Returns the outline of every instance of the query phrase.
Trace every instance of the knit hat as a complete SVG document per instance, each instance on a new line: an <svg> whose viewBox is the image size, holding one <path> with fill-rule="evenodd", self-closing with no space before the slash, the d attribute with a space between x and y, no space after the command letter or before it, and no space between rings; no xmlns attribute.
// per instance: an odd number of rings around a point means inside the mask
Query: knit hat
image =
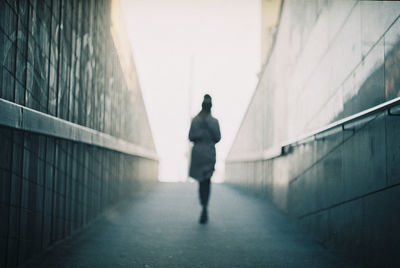
<svg viewBox="0 0 400 268"><path fill-rule="evenodd" d="M205 94L204 97L202 104L202 108L205 110L210 110L212 106L212 99L210 95L209 94Z"/></svg>

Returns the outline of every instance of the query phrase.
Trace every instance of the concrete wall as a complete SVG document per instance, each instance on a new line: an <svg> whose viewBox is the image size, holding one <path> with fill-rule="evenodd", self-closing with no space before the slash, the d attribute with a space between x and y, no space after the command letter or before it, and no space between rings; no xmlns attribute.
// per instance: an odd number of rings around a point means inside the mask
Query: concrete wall
<svg viewBox="0 0 400 268"><path fill-rule="evenodd" d="M352 126L348 130L325 134L316 140L294 148L291 153L271 160L237 160L243 156L255 156L284 142L335 121L400 96L400 2L346 1L296 1L285 0L275 45L262 74L260 81L227 159L226 168L226 181L271 198L275 204L288 213L325 245L365 263L377 265L390 264L400 264L400 259L396 251L400 246L400 232L396 226L399 222L400 195L400 117L383 112Z"/></svg>
<svg viewBox="0 0 400 268"><path fill-rule="evenodd" d="M44 113L51 116L108 134L148 151L156 153L128 41L118 22L122 17L116 1L104 0L34 0L28 1L0 0L0 98ZM158 160L118 152L89 144L40 134L16 128L0 127L0 267L14 267L23 263L29 258L83 227L102 212L146 185L156 183L158 175ZM0 121L2 122L7 111L0 110ZM50 131L55 125L49 124L43 126Z"/></svg>
<svg viewBox="0 0 400 268"><path fill-rule="evenodd" d="M282 0L261 0L261 65L265 64L267 58L272 46L275 36L277 29L279 19Z"/></svg>

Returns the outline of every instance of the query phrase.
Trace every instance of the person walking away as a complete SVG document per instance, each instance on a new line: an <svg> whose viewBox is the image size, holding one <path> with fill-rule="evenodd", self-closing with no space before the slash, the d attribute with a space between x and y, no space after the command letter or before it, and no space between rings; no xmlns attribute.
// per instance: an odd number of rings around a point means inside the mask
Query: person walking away
<svg viewBox="0 0 400 268"><path fill-rule="evenodd" d="M206 94L204 97L202 104L202 109L198 115L194 117L191 123L189 134L189 140L195 144L192 148L191 158L189 172L189 176L197 180L199 184L199 197L202 210L199 222L204 225L208 220L208 214L207 209L210 192L211 177L214 171L216 158L215 144L219 142L221 138L220 129L218 120L211 115L212 100L210 95Z"/></svg>

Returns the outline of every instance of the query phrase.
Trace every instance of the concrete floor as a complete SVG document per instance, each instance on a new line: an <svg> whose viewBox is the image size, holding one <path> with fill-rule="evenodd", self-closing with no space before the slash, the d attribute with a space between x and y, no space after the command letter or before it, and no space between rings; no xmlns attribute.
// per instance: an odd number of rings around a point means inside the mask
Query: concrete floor
<svg viewBox="0 0 400 268"><path fill-rule="evenodd" d="M110 211L83 231L58 244L41 256L28 263L26 267L199 267L354 267L345 261L335 256L312 240L310 236L302 232L282 213L264 200L260 200L235 190L226 185L213 184L209 210L210 222L206 225L199 225L198 220L201 211L197 198L197 185L193 183L159 183L154 189L139 195L133 200L125 203Z"/></svg>

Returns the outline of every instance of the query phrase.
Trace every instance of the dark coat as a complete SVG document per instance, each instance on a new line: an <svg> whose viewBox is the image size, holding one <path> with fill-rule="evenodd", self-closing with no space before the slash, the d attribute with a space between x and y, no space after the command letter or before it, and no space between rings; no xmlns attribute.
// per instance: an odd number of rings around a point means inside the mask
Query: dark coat
<svg viewBox="0 0 400 268"><path fill-rule="evenodd" d="M221 137L219 124L217 119L216 119L209 114L207 115L203 115L199 114L192 120L190 129L189 134L189 140L195 143L192 149L190 165L189 172L189 176L199 181L202 181L206 179L210 179L213 173L215 165L216 159L215 144L220 141Z"/></svg>

